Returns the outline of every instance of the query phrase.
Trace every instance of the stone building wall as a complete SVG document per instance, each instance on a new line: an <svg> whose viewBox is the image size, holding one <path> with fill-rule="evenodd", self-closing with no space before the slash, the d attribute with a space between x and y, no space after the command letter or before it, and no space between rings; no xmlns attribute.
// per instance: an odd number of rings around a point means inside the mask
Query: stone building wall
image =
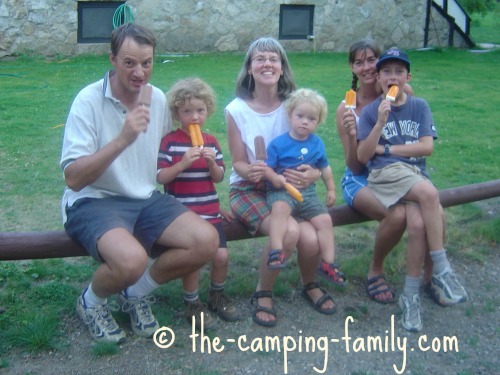
<svg viewBox="0 0 500 375"><path fill-rule="evenodd" d="M383 47L397 45L403 48L419 48L423 46L425 21L426 0L312 0L306 1L286 0L131 0L126 3L132 8L135 22L148 26L154 31L159 41L158 51L165 53L244 51L251 41L261 36L273 36L278 38L280 4L302 4L315 5L314 18L314 40L282 40L286 50L305 51L346 51L352 42L362 37L371 36ZM78 18L76 0L0 0L0 57L28 53L50 56L108 52L108 44L77 44ZM441 43L447 43L447 37L441 37Z"/></svg>

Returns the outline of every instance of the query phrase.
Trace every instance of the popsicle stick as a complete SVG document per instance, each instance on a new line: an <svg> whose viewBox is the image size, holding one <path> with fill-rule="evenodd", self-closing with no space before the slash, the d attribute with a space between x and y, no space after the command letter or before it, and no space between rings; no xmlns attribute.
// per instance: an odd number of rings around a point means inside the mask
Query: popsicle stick
<svg viewBox="0 0 500 375"><path fill-rule="evenodd" d="M152 99L152 86L148 84L144 85L143 84L140 88L138 100L138 104L140 105L144 105L148 107L150 107Z"/></svg>

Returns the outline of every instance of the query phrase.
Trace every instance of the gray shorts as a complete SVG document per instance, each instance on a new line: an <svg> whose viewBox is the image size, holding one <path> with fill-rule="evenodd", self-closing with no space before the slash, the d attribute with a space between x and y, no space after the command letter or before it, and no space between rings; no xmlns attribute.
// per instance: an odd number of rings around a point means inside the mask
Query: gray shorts
<svg viewBox="0 0 500 375"><path fill-rule="evenodd" d="M288 203L292 209L292 216L300 222L300 219L307 220L322 214L328 213L326 205L322 203L317 195L315 184L313 184L305 189L300 190L303 197L303 202L301 203L296 200L289 194L284 189L280 190L272 189L268 190L267 195L267 202L270 208L275 201L284 201Z"/></svg>
<svg viewBox="0 0 500 375"><path fill-rule="evenodd" d="M388 208L398 203L411 189L416 183L428 179L423 175L418 167L401 162L397 162L380 169L374 169L369 173L368 182L370 188L374 194L385 207Z"/></svg>
<svg viewBox="0 0 500 375"><path fill-rule="evenodd" d="M124 228L134 235L149 254L153 245L167 227L178 217L189 210L172 196L155 191L149 199L132 199L124 197L97 198L83 198L78 200L70 207L66 207L67 219L65 229L69 236L83 247L96 261L103 262L97 247L98 240L109 231L116 228Z"/></svg>

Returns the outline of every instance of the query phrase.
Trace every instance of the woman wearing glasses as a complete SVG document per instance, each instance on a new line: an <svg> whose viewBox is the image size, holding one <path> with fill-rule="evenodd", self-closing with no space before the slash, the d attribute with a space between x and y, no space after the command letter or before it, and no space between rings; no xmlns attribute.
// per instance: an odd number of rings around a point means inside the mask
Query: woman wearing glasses
<svg viewBox="0 0 500 375"><path fill-rule="evenodd" d="M289 122L281 102L296 88L286 53L280 43L273 38L265 37L254 41L249 47L236 83L236 97L225 109L228 141L232 159L232 171L230 177L230 205L233 213L247 228L252 235L258 234L269 235L270 209L266 202L266 190L263 176L266 164L255 155L254 138L262 135L266 145L275 137L289 131ZM298 248L298 260L303 288L302 294L315 310L324 314L334 314L336 306L333 300L315 281L315 274L320 258L318 240L314 227L307 221L298 223L290 217L284 244L285 257L289 256L293 249ZM268 327L276 325L277 313L273 306L272 290L280 271L268 268L270 244L266 243L261 255L259 270L259 281L255 292L252 297L253 310L252 317L257 324ZM320 177L319 170L303 165L301 170L287 170L284 174L288 182L298 188L310 185Z"/></svg>

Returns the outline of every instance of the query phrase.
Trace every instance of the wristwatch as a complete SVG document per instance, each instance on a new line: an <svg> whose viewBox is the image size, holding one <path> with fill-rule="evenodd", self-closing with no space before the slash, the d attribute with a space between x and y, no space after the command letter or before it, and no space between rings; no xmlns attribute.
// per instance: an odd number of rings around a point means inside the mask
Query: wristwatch
<svg viewBox="0 0 500 375"><path fill-rule="evenodd" d="M390 144L386 144L384 150L385 150L384 154L386 155L384 156L390 156L390 150L391 146Z"/></svg>

